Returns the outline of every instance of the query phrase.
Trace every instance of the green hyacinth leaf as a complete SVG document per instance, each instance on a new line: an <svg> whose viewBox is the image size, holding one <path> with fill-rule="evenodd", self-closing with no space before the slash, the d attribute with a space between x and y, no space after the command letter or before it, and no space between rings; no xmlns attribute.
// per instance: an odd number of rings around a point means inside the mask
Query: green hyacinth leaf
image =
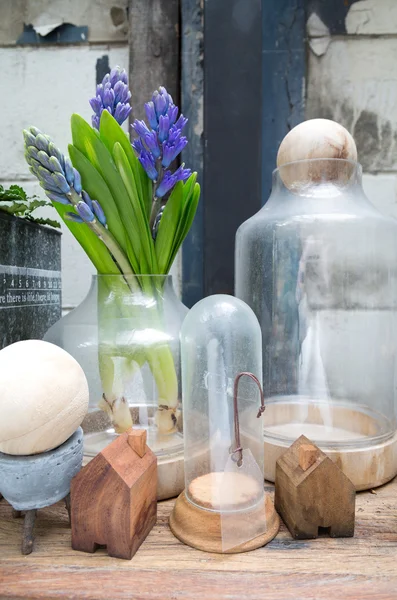
<svg viewBox="0 0 397 600"><path fill-rule="evenodd" d="M149 219L151 207L151 197L152 185L151 181L144 170L135 154L127 135L111 114L107 111L103 111L100 122L100 138L112 154L115 143L119 143L125 153L133 175L131 183L131 187L135 187L135 191L144 212Z"/></svg>
<svg viewBox="0 0 397 600"><path fill-rule="evenodd" d="M118 170L126 188L134 216L134 221L137 231L137 238L139 237L141 245L140 264L140 273L157 273L158 269L154 245L147 218L141 203L137 194L136 187L133 183L134 176L125 152L120 143L116 142L113 151L113 156Z"/></svg>
<svg viewBox="0 0 397 600"><path fill-rule="evenodd" d="M73 166L79 171L82 181L82 186L92 199L99 202L105 214L108 228L122 249L126 253L127 244L126 241L126 233L124 228L115 202L106 183L100 174L86 157L73 145L69 145L69 153Z"/></svg>
<svg viewBox="0 0 397 600"><path fill-rule="evenodd" d="M64 222L73 235L82 247L93 264L99 273L104 274L115 274L120 275L120 272L110 253L104 244L88 226L84 223L76 223L65 219L65 213L71 211L71 206L54 202L53 205Z"/></svg>
<svg viewBox="0 0 397 600"><path fill-rule="evenodd" d="M177 232L182 214L184 201L183 186L183 182L178 182L175 186L166 204L159 224L155 245L156 252L159 269L159 273L164 274L168 273L171 255L173 255L173 249L175 241L175 236Z"/></svg>
<svg viewBox="0 0 397 600"><path fill-rule="evenodd" d="M180 219L178 229L175 236L174 245L167 267L168 271L170 269L179 249L180 248L190 229L196 213L200 195L200 185L195 182L193 190L185 202L181 218Z"/></svg>
<svg viewBox="0 0 397 600"><path fill-rule="evenodd" d="M118 171L111 154L95 130L79 115L73 114L71 120L71 124L73 144L90 162L100 174L106 183L115 202L122 222L126 232L126 253L133 269L136 273L137 265L137 257L139 257L137 250L138 243L134 231L135 227L134 220L134 216L127 198L127 191Z"/></svg>
<svg viewBox="0 0 397 600"><path fill-rule="evenodd" d="M196 213L199 200L200 196L200 185L197 183L195 183L192 193L189 197L185 204L183 212L183 216L181 220L180 226L177 233L177 242L180 246L184 240L189 231L191 227Z"/></svg>
<svg viewBox="0 0 397 600"><path fill-rule="evenodd" d="M190 197L194 190L195 185L197 178L197 172L193 172L190 176L184 183L183 191L184 195L184 205Z"/></svg>
<svg viewBox="0 0 397 600"><path fill-rule="evenodd" d="M153 183L142 166L137 157L135 157L137 162L137 168L139 175L143 192L143 203L148 221L149 221L151 212L152 204Z"/></svg>

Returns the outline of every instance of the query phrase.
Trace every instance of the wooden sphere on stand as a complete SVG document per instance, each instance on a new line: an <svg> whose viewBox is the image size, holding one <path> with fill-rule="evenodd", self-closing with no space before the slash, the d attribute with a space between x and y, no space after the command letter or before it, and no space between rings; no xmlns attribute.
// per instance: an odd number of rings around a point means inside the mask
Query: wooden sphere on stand
<svg viewBox="0 0 397 600"><path fill-rule="evenodd" d="M280 145L277 156L277 165L281 179L286 186L292 190L325 180L348 180L354 170L354 164L357 160L357 151L355 141L349 132L341 125L334 121L326 119L312 119L301 123L292 129L285 137ZM342 159L352 163L330 160L326 161L317 159ZM295 161L305 161L300 163Z"/></svg>
<svg viewBox="0 0 397 600"><path fill-rule="evenodd" d="M81 423L87 411L89 397L88 384L82 368L72 356L58 346L39 340L28 340L13 343L0 351L0 452L12 455L31 455L51 450L61 445L74 433Z"/></svg>

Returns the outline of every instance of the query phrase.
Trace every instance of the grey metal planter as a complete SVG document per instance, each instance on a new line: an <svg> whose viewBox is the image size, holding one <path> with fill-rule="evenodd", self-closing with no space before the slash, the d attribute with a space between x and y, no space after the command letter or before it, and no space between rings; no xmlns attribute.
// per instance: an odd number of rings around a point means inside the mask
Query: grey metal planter
<svg viewBox="0 0 397 600"><path fill-rule="evenodd" d="M14 342L25 339L41 339L50 326L61 317L61 235L59 231L11 216L0 210L0 349Z"/></svg>

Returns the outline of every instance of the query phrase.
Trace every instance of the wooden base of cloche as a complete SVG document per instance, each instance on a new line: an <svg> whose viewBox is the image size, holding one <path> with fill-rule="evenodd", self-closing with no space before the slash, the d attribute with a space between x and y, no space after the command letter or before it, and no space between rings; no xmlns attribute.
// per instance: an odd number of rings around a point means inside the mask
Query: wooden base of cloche
<svg viewBox="0 0 397 600"><path fill-rule="evenodd" d="M269 542L277 535L279 528L279 518L270 497L266 493L263 508L259 513L259 517L265 519L267 526L266 532L245 543L224 552L222 550L221 523L220 513L213 511L202 509L193 504L187 499L184 491L177 499L173 510L170 516L169 524L172 532L179 540L188 545L207 552L222 553L238 553L245 552L256 549L263 546Z"/></svg>

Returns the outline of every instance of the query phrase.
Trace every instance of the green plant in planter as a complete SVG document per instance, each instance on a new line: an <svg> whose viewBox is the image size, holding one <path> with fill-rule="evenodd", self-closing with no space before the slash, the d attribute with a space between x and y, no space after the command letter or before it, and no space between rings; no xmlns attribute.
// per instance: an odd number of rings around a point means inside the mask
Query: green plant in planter
<svg viewBox="0 0 397 600"><path fill-rule="evenodd" d="M71 119L72 143L69 147L70 159L62 154L49 137L33 126L24 131L25 155L31 171L37 178L61 217L84 249L100 275L123 275L117 278L119 289L114 289L114 279L109 278L109 288L116 296L127 291L157 296L159 283L139 275L164 275L168 273L178 251L192 224L199 200L200 188L193 173L182 165L174 170L170 167L188 142L182 133L187 121L179 112L165 88L160 87L145 106L148 122L134 120L133 128L137 136L132 144L121 126L131 111L126 72L117 67L103 78L90 102L94 112L91 127L81 116L74 114ZM178 384L172 355L167 343L155 346L141 348L132 355L125 356L124 367L127 376L129 370L149 364L157 385L159 409L156 419L161 434L171 432L175 428L178 399ZM123 431L132 425L130 413L115 381L111 347L104 350L100 347L99 363L104 394L100 405L112 418L116 431ZM154 301L150 317L154 326L162 320L161 312ZM135 309L120 302L118 309L122 317L128 317Z"/></svg>
<svg viewBox="0 0 397 600"><path fill-rule="evenodd" d="M14 216L16 216L37 224L50 226L56 228L60 228L60 223L51 219L38 217L33 214L36 209L47 206L51 206L51 203L45 200L41 200L37 195L28 196L25 190L21 187L17 185L11 185L7 190L0 184L0 210Z"/></svg>

